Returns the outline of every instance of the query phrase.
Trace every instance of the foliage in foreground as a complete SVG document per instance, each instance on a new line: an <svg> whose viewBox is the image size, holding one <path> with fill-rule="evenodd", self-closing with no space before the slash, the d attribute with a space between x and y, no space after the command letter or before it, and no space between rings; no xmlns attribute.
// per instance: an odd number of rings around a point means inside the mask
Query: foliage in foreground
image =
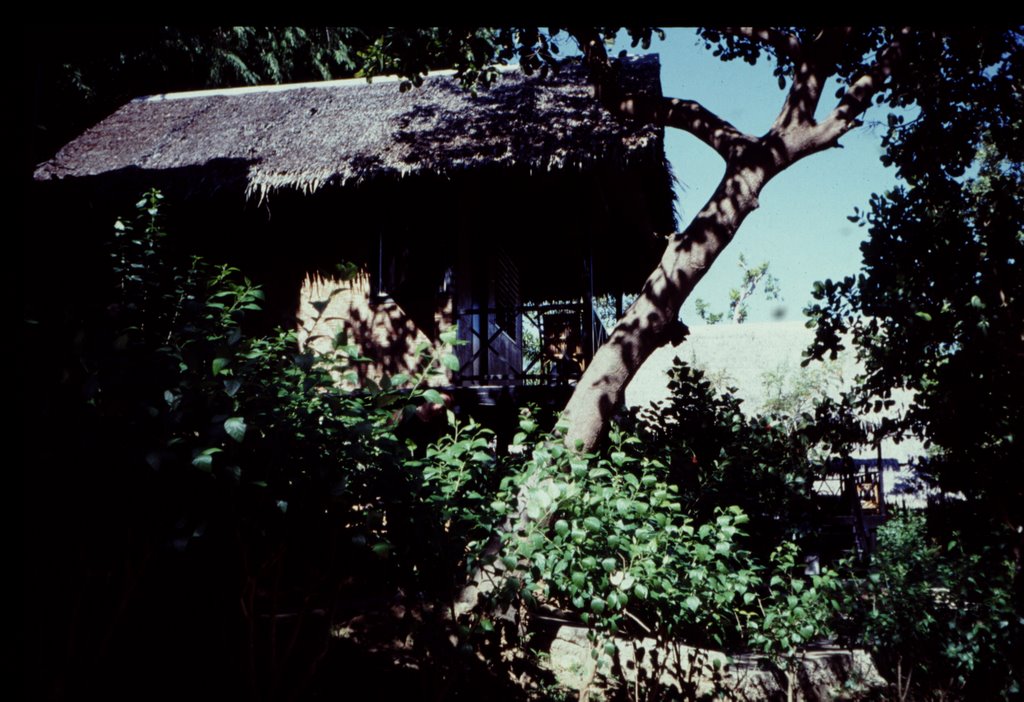
<svg viewBox="0 0 1024 702"><path fill-rule="evenodd" d="M59 514L36 544L43 553L29 610L36 633L33 688L130 697L164 686L160 695L187 691L186 680L166 682L167 671L185 668L210 679L218 692L255 698L307 698L331 684L331 669L363 674L377 664L366 650L377 646L424 670L414 684L444 690L476 683L492 690L517 673L510 649L531 647L523 615L542 605L591 628L594 657L608 659L612 637L640 635L733 651L760 650L788 667L808 645L842 632L915 675L914 689L974 690L1006 654L1015 629L1000 581L974 592L982 574L1007 561L966 555L955 561L929 547L914 551L915 537L885 541L877 574L842 588L836 571L805 576L799 550L813 534L806 440L798 433L742 417L735 398L714 396L699 372L677 368L670 402L639 417L637 429L613 431L608 447L592 454L569 452L558 432L546 434L525 414L511 454L498 456L489 431L449 415L448 431L430 446L414 446L406 438L416 402L441 403L436 391L422 389L424 377L452 357L428 358L420 376L386 378L370 391L340 391L333 382L361 362L356 349L338 338L333 353L319 356L299 351L293 333L253 334L249 326L262 307L263 292L236 269L173 255L159 221L161 196L152 191L139 202L139 218L115 225L110 294L83 314L68 353L61 399L42 420L68 429L67 442L41 447L37 457ZM487 547L506 519L514 527L502 544L503 581L483 608L457 620L455 602L469 572L486 562ZM935 586L971 608L953 618ZM880 608L875 603L897 595L907 611Z"/></svg>
<svg viewBox="0 0 1024 702"><path fill-rule="evenodd" d="M417 389L445 358L430 361L419 378L385 380L373 393L335 391L334 380L360 362L356 349L337 340L333 354L318 356L300 351L291 330L256 336L248 331L263 302L263 292L236 269L175 255L159 222L160 194L152 191L139 202L136 221L118 221L110 252L113 276L96 301L76 299L78 321L65 353L63 379L39 423L67 427L66 441L39 446L39 490L49 490L58 509L32 536L38 552L50 554L33 571L32 631L37 632L34 685L54 694L65 688L128 697L145 690L170 695L188 688L185 679L161 684L166 671L182 667L237 693L239 683L251 698L290 697L308 690L332 646L332 627L370 605L386 610L389 598L406 592L411 602L443 603L452 599L469 542L487 535L486 527L451 511L450 502L480 505L493 473L487 433L475 426L462 427L439 451L415 458L404 436L417 402L438 400L436 391Z"/></svg>
<svg viewBox="0 0 1024 702"><path fill-rule="evenodd" d="M928 699L939 693L958 699L1010 699L1021 692L1020 663L1013 658L1020 649L1024 621L1013 605L1014 562L1010 554L999 551L1000 536L990 536L990 544L976 551L968 550L958 537L940 544L928 533L924 514L912 513L898 516L878 530L879 547L867 577L849 582L844 617L853 642L870 650L886 677L893 683L900 699Z"/></svg>
<svg viewBox="0 0 1024 702"><path fill-rule="evenodd" d="M640 438L616 431L606 452L581 456L564 448L557 434L529 442L525 433L519 437L529 455L523 468L503 480L504 500L494 506L505 513L519 496L526 517L519 532L511 536L505 562L527 601L541 600L564 611L573 611L597 633L651 635L667 641L685 641L694 646L735 650L751 646L790 655L796 648L828 633L827 618L816 618L806 611L791 612L782 620L777 602L786 602L791 592L803 592L806 603L830 590L832 573L805 579L795 562L796 545L785 541L769 559L747 551L744 527L750 520L739 506L715 507L707 521L687 510L665 464L646 455ZM798 620L800 625L784 631L789 622Z"/></svg>

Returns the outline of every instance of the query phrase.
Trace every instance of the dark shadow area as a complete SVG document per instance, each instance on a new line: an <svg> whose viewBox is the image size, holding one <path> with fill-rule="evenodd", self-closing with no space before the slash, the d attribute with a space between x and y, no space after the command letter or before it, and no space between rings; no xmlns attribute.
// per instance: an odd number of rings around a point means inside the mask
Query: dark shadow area
<svg viewBox="0 0 1024 702"><path fill-rule="evenodd" d="M671 228L671 190L659 136L631 155L614 120L592 133L586 119L596 108L584 93L551 91L543 105L525 98L521 81L479 102L476 123L446 101L466 98L446 88L438 107L409 110L394 145L402 163L387 148L349 155L345 173L313 192L284 189L247 197L254 169L268 167L264 158L220 158L182 167L159 167L160 153L99 175L35 182L28 191L22 264L25 275L23 393L28 412L23 441L25 696L46 699L322 699L352 692L352 680L367 681L377 698L401 698L417 691L437 699L516 699L521 690L509 684L506 670L453 649L438 611L428 611L419 593L445 591L463 563L416 548L446 526L423 526L413 489L401 470L383 471L359 505L339 503L338 464L323 465L301 451L319 446L299 431L290 447L269 440L253 453L258 466L285 466L312 483L287 501L262 498L263 480L242 481L226 461L216 479L196 468L199 435L225 447L225 421L236 410L230 376L218 377L208 357L176 359L201 376L196 424L177 436L175 386L162 384L181 370L158 347L132 346L150 320L127 332L118 325L135 306L186 285L155 270L173 262L186 278L194 257L238 269L266 294L245 333L259 335L296 327L301 283L311 276L368 286L372 293L359 314L336 316L331 307L346 291L331 289L310 301L316 320L346 326L350 336L376 340L365 354L390 374L406 370L401 360L414 354L420 332L433 341L443 329L436 312L445 299L489 306L497 288L462 278L466 270L491 283L494 254L503 250L511 273L497 297L525 304L638 288L658 255L653 223ZM153 186L163 191L161 254L136 270L162 285L127 303L114 294L123 282L111 262L114 221L131 222L141 192ZM536 403L546 424L565 403L571 385L488 388L468 384L451 389L457 410L496 428L498 447L511 441L522 404ZM374 644L354 643L339 630L361 616L373 622ZM196 317L197 300L184 298L167 304L166 317ZM370 550L364 540L392 535L399 546L388 556ZM402 177L401 164L425 163L441 152L446 163ZM185 121L166 148L189 154ZM403 313L383 335L376 315L394 307ZM516 307L504 304L498 326L514 332ZM363 482L362 461L351 460L345 480ZM557 112L560 137L535 127ZM239 129L232 138L260 140L260 133ZM369 535L355 530L363 517L374 525ZM315 416L301 429L313 433L321 426ZM362 379L370 377L370 363L355 368ZM290 451L298 451L305 463L292 467ZM297 350L284 359L307 364ZM488 651L499 656L498 637ZM361 277L344 279L353 266Z"/></svg>

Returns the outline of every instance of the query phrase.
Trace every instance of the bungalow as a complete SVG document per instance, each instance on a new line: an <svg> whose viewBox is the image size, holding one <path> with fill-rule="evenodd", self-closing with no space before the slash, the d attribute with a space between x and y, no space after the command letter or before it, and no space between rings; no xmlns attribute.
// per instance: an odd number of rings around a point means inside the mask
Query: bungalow
<svg viewBox="0 0 1024 702"><path fill-rule="evenodd" d="M503 70L494 86L475 94L462 88L451 72L430 73L420 88L403 91L396 79L351 80L154 95L133 100L74 140L35 170L36 192L52 227L109 229L113 212L124 212L144 188L160 187L168 198L170 227L184 246L238 266L265 285L279 321L299 324L302 344L318 348L343 331L368 360L358 370L364 380L411 370L420 342L439 344L439 332L454 325L466 344L458 348L461 368L442 381L456 388L473 388L483 397L536 386L564 385L582 371L604 334L593 310L595 298L621 302L622 293L639 289L660 255L659 236L675 230L673 180L664 154L663 130L611 117L594 99L583 67L570 61L543 77ZM632 89L661 94L657 56L621 60L621 79ZM357 271L354 276L339 276L342 267Z"/></svg>

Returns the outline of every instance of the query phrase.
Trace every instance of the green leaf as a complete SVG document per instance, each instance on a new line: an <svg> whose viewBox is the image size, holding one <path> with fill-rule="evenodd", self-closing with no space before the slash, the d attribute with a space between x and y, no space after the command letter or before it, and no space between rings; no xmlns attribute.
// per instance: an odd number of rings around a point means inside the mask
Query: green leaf
<svg viewBox="0 0 1024 702"><path fill-rule="evenodd" d="M238 442L242 442L245 436L247 425L242 417L231 417L224 421L224 428L227 434L233 439Z"/></svg>
<svg viewBox="0 0 1024 702"><path fill-rule="evenodd" d="M458 372L460 369L460 363L457 357L452 354L444 355L441 360L442 364L452 372Z"/></svg>
<svg viewBox="0 0 1024 702"><path fill-rule="evenodd" d="M215 376L221 373L230 363L230 359L222 357L216 357L212 362L212 372Z"/></svg>
<svg viewBox="0 0 1024 702"><path fill-rule="evenodd" d="M444 404L444 398L438 390L430 388L423 392L423 396L426 401L433 404Z"/></svg>
<svg viewBox="0 0 1024 702"><path fill-rule="evenodd" d="M697 611L701 604L701 600L695 595L691 595L684 600L684 605L693 612Z"/></svg>
<svg viewBox="0 0 1024 702"><path fill-rule="evenodd" d="M211 472L213 459L211 455L204 455L202 454L195 457L192 461L192 465L205 472Z"/></svg>
<svg viewBox="0 0 1024 702"><path fill-rule="evenodd" d="M211 447L202 451L193 459L192 464L196 467L208 473L212 468L212 456L223 451L220 447Z"/></svg>

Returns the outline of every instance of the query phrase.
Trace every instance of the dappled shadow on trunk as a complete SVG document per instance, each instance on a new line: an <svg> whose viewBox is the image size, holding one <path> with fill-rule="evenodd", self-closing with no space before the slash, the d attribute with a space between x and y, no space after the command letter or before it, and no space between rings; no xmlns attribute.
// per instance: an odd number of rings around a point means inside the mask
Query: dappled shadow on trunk
<svg viewBox="0 0 1024 702"><path fill-rule="evenodd" d="M566 408L571 423L566 441L571 445L581 442L586 449L595 446L624 400L625 388L645 360L656 348L667 343L677 344L683 335L677 317L683 303L733 237L744 218L758 206L758 196L765 183L780 169L778 145L772 139L738 143L722 180L709 201L685 229L669 238L660 263L647 280L641 294L614 328L607 343L598 351Z"/></svg>

